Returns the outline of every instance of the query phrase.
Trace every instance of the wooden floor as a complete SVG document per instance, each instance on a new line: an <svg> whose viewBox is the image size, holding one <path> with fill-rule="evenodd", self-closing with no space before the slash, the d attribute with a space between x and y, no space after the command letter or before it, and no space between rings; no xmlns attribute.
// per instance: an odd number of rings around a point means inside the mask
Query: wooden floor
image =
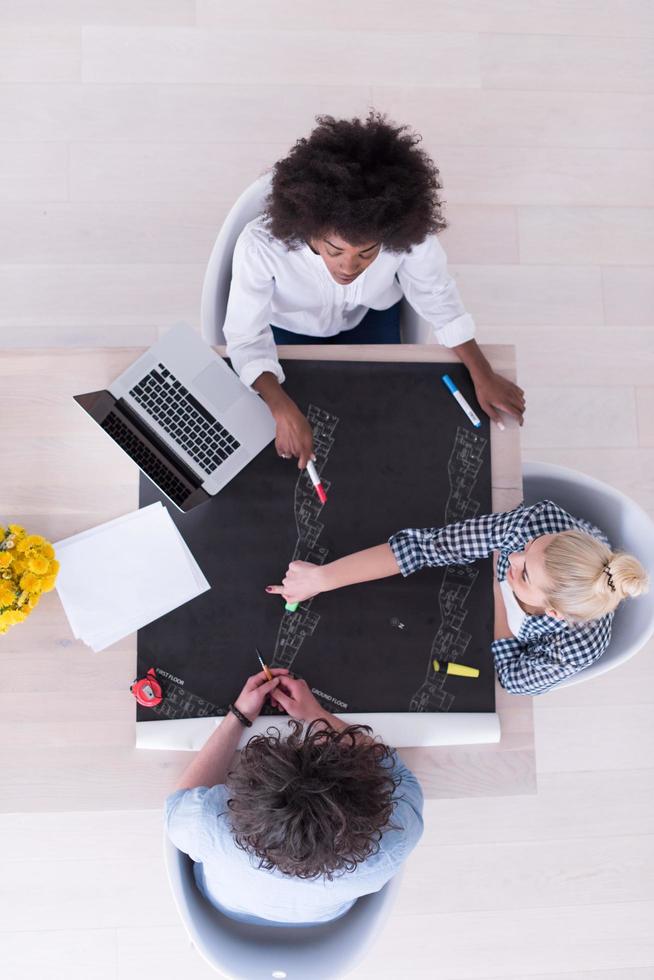
<svg viewBox="0 0 654 980"><path fill-rule="evenodd" d="M519 377L528 394L523 456L571 465L618 486L654 514L654 7L650 0L425 0L310 3L298 0L6 0L0 4L0 325L3 346L97 346L146 343L179 318L197 323L202 273L217 229L234 196L309 130L315 113L360 114L371 105L417 127L441 168L450 227L442 238L482 342L517 343ZM648 980L654 976L654 710L654 647L611 675L537 699L535 707L538 795L429 801L424 841L409 863L395 915L366 963L352 975L359 980L526 980ZM214 976L190 948L179 926L163 876L159 811L40 813L0 817L0 965L7 980L166 980ZM3 467L21 468L20 431L13 445L3 439ZM16 748L16 781L28 786L30 774ZM12 743L11 727L0 722L4 754Z"/></svg>

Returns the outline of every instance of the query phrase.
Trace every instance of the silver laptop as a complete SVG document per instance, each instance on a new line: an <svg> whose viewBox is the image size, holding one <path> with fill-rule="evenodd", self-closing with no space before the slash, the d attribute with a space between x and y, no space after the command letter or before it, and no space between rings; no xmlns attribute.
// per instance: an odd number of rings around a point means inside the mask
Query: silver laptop
<svg viewBox="0 0 654 980"><path fill-rule="evenodd" d="M266 405L190 327L180 325L171 330L113 382L107 390L75 395L75 399L176 506L186 512L213 496L235 476L275 437L275 423Z"/></svg>

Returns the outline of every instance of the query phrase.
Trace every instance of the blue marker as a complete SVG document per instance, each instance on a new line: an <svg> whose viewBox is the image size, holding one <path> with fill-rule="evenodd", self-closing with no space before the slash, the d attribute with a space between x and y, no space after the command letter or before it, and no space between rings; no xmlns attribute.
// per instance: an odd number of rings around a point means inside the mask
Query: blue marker
<svg viewBox="0 0 654 980"><path fill-rule="evenodd" d="M478 428L481 427L481 421L464 398L455 384L448 374L442 375L442 381L454 397L474 426Z"/></svg>

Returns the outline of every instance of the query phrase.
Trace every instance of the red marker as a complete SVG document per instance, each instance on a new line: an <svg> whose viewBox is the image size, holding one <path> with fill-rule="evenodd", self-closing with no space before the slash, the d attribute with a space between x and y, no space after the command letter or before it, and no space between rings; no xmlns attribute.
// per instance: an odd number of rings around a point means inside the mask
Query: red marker
<svg viewBox="0 0 654 980"><path fill-rule="evenodd" d="M327 502L327 496L321 482L320 477L313 462L309 459L306 469L310 477L312 483L320 500L323 505Z"/></svg>

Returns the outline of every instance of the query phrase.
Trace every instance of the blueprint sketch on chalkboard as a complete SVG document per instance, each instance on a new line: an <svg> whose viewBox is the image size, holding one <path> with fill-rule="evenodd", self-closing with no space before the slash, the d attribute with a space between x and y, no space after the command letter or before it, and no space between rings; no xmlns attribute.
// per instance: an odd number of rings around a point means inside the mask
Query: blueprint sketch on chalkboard
<svg viewBox="0 0 654 980"><path fill-rule="evenodd" d="M462 628L468 613L467 600L479 572L475 566L458 565L447 568L438 595L441 623L431 645L425 680L412 697L409 706L411 711L449 711L455 701L454 696L444 690L447 674L437 673L432 666L435 659L440 662L462 660L472 636ZM472 496L484 458L487 439L477 433L459 426L448 462L449 493L446 504L443 525L454 523L476 516L481 503Z"/></svg>
<svg viewBox="0 0 654 980"><path fill-rule="evenodd" d="M304 679L324 707L341 712L460 713L494 711L495 685L491 647L493 618L492 562L486 559L464 566L425 567L407 577L397 575L319 594L286 613L283 597L268 594L267 585L279 584L293 559L323 565L386 541L401 529L435 527L491 512L490 423L480 408L481 428L474 429L438 377L444 364L288 360L283 364L289 391L312 427L317 468L329 499L323 508L308 475L269 446L210 501L188 513L168 511L210 583L212 589L138 631L138 676L156 668L165 698L155 709L137 705L139 721L222 715L238 695L246 678L259 670L255 646L269 666L288 669ZM435 672L432 660L455 661L480 670L476 679ZM474 387L463 365L446 365L462 393L477 412ZM163 498L159 490L141 477L141 506ZM273 717L278 709L266 704L262 712Z"/></svg>
<svg viewBox="0 0 654 980"><path fill-rule="evenodd" d="M160 668L155 668L156 675L161 685L163 693L163 700L150 709L159 717L171 719L220 716L226 714L226 709L215 704L186 689L183 681Z"/></svg>
<svg viewBox="0 0 654 980"><path fill-rule="evenodd" d="M297 533L297 540L291 561L306 561L316 564L323 564L328 556L328 550L319 540L324 527L319 518L323 506L316 493L307 471L303 470L297 480L294 495L294 510ZM304 601L293 614L284 613L278 631L271 665L277 667L291 667L306 637L312 636L321 617L310 609L312 599ZM323 474L331 450L334 444L334 431L339 421L338 417L314 405L310 405L306 416L313 430L314 454L316 458L316 467L327 494L332 483Z"/></svg>
<svg viewBox="0 0 654 980"><path fill-rule="evenodd" d="M466 566L453 566L445 570L438 596L441 623L431 643L425 680L411 698L409 705L410 711L448 711L454 703L454 696L444 689L447 675L434 671L433 662L462 660L472 636L463 627L468 614L467 601L478 574L478 568ZM483 461L488 439L459 425L456 432L448 462L449 493L443 516L443 524L455 523L476 516L481 502L472 496ZM297 480L294 496L294 511L298 537L292 559L322 564L328 559L328 549L319 542L324 526L319 519L322 506L307 474L304 470ZM312 599L302 602L294 614L284 613L278 631L271 666L291 668L305 640L313 635L321 617L311 609ZM334 439L334 432L339 418L311 404L307 416L313 428L317 467L326 490L331 484L323 474Z"/></svg>

